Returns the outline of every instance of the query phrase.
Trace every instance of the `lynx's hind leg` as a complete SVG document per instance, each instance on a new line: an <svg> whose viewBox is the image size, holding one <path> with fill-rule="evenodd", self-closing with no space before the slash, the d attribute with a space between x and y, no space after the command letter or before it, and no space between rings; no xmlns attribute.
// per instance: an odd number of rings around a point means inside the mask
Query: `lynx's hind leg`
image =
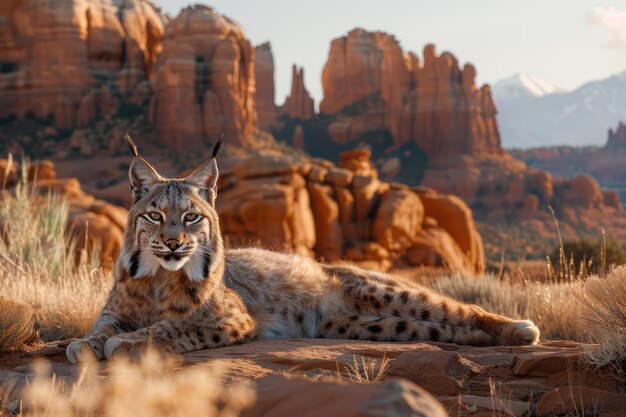
<svg viewBox="0 0 626 417"><path fill-rule="evenodd" d="M451 326L432 322L400 317L388 317L378 318L355 315L355 316L330 318L321 325L318 331L317 337L325 338L348 339L379 341L434 341L479 346L489 346L495 343L494 338L485 332L468 326Z"/></svg>
<svg viewBox="0 0 626 417"><path fill-rule="evenodd" d="M531 321L518 321L487 312L477 306L463 303L441 295L433 291L399 277L373 272L350 266L330 266L325 270L340 279L345 306L352 315L380 318L396 317L411 321L417 321L452 328L454 335L454 343L484 345L485 337L472 337L473 331L490 336L490 345L522 345L535 344L539 339L539 330ZM461 329L455 333L456 328Z"/></svg>

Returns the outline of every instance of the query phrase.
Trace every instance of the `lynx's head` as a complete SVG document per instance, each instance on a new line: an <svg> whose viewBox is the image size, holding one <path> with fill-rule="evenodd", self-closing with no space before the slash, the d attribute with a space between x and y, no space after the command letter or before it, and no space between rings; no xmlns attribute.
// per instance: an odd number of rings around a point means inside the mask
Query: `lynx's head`
<svg viewBox="0 0 626 417"><path fill-rule="evenodd" d="M162 268L169 271L183 270L188 278L195 281L200 281L222 268L224 252L215 205L218 170L215 157L221 144L221 140L215 145L211 158L206 161L184 178L172 179L164 178L145 160L139 156L135 145L127 134L126 139L134 156L129 169L132 201L120 261L131 276L136 278L153 276Z"/></svg>

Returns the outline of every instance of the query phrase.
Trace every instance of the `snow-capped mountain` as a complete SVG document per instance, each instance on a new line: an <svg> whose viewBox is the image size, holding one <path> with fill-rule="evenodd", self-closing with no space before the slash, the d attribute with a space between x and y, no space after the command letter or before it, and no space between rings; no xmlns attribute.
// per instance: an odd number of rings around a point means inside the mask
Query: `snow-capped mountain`
<svg viewBox="0 0 626 417"><path fill-rule="evenodd" d="M542 146L567 145L603 145L606 141L608 129L615 126L621 121L626 121L626 71L605 79L590 82L572 91L565 92L546 84L543 89L540 84L513 81L514 77L494 84L494 99L498 108L498 119L503 147L508 148L526 148ZM529 77L517 77L519 81L528 81Z"/></svg>
<svg viewBox="0 0 626 417"><path fill-rule="evenodd" d="M525 74L518 73L508 78L499 81L493 86L492 91L496 103L503 103L525 97L539 97L550 94L564 92L564 90L545 81Z"/></svg>

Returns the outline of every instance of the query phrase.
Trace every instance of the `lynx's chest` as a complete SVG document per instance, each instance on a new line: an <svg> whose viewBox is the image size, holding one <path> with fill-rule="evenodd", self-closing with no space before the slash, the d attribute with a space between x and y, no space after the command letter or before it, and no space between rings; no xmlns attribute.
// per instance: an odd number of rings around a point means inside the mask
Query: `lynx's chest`
<svg viewBox="0 0 626 417"><path fill-rule="evenodd" d="M173 274L169 273L152 277L135 278L124 282L119 285L120 297L126 305L120 310L126 312L128 321L139 327L145 327L167 319L184 319L203 303L203 294L207 291L206 283L199 283L190 280L180 274Z"/></svg>

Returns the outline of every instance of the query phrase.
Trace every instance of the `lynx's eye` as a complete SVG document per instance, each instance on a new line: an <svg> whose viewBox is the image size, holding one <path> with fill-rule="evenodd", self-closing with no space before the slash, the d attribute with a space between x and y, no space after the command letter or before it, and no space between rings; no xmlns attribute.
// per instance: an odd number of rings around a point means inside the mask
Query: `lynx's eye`
<svg viewBox="0 0 626 417"><path fill-rule="evenodd" d="M192 224L197 222L201 220L202 218L202 216L196 213L188 213L184 215L184 221L188 223L188 224Z"/></svg>
<svg viewBox="0 0 626 417"><path fill-rule="evenodd" d="M149 220L153 221L154 222L159 222L163 220L163 217L160 213L156 212L149 212L148 214Z"/></svg>

